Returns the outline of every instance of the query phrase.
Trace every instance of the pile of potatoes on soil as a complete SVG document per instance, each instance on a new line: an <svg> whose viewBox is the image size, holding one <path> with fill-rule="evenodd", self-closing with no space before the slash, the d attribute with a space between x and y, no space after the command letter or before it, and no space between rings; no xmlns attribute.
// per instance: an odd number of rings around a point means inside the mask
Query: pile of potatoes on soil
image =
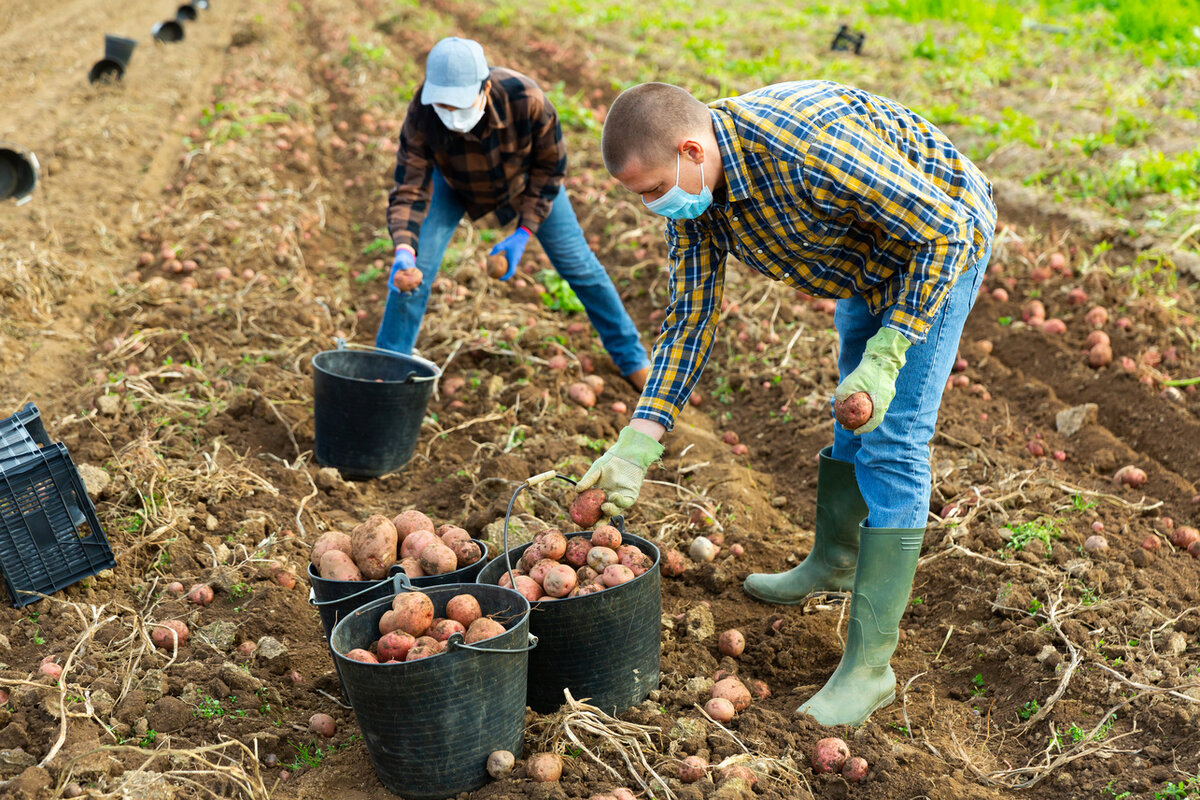
<svg viewBox="0 0 1200 800"><path fill-rule="evenodd" d="M465 529L447 523L437 528L428 516L417 510L408 510L391 519L376 513L353 529L349 535L339 531L328 531L319 537L312 549L311 561L319 576L325 579L346 581L379 580L387 576L392 565L397 563L410 578L449 573L475 563L482 557L482 550Z"/></svg>

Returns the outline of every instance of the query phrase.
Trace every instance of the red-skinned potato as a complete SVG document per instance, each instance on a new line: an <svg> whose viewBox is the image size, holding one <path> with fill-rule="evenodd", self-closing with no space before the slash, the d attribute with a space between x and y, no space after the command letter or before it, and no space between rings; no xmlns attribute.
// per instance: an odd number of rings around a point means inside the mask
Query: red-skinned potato
<svg viewBox="0 0 1200 800"><path fill-rule="evenodd" d="M399 560L399 567L409 578L422 577L426 574L421 567L418 559L413 557L407 557Z"/></svg>
<svg viewBox="0 0 1200 800"><path fill-rule="evenodd" d="M177 641L180 648L186 643L189 635L189 630L186 624L179 620L164 620L156 624L151 633L151 639L155 646L168 651L173 650Z"/></svg>
<svg viewBox="0 0 1200 800"><path fill-rule="evenodd" d="M398 514L392 521L397 530L398 539L400 543L411 534L419 530L432 532L436 529L431 519L420 510L411 509Z"/></svg>
<svg viewBox="0 0 1200 800"><path fill-rule="evenodd" d="M468 628L473 622L481 617L482 613L477 599L468 593L454 596L446 605L446 617L456 621Z"/></svg>
<svg viewBox="0 0 1200 800"><path fill-rule="evenodd" d="M465 640L468 644L472 644L484 641L504 634L506 630L503 625L495 620L488 617L481 617L472 622L465 635Z"/></svg>
<svg viewBox="0 0 1200 800"><path fill-rule="evenodd" d="M619 564L611 564L605 568L601 575L601 579L606 586L611 587L620 585L633 580L635 576L630 568Z"/></svg>
<svg viewBox="0 0 1200 800"><path fill-rule="evenodd" d="M376 513L351 531L352 557L362 573L363 577L369 580L379 580L386 576L389 568L396 562L398 535L397 530L391 519Z"/></svg>
<svg viewBox="0 0 1200 800"><path fill-rule="evenodd" d="M582 381L593 391L594 397L599 398L602 394L605 387L605 383L604 379L597 375L593 374L583 376Z"/></svg>
<svg viewBox="0 0 1200 800"><path fill-rule="evenodd" d="M525 575L520 575L516 577L514 589L521 594L531 603L536 602L543 594L541 586L529 576Z"/></svg>
<svg viewBox="0 0 1200 800"><path fill-rule="evenodd" d="M666 548L662 550L661 567L662 574L668 577L676 577L683 574L687 567L687 560L683 553L674 548Z"/></svg>
<svg viewBox="0 0 1200 800"><path fill-rule="evenodd" d="M546 572L543 584L546 594L555 598L565 597L571 593L577 584L577 574L568 564L556 564Z"/></svg>
<svg viewBox="0 0 1200 800"><path fill-rule="evenodd" d="M868 770L868 763L863 757L852 757L847 759L842 769L842 776L850 783L857 783L866 778Z"/></svg>
<svg viewBox="0 0 1200 800"><path fill-rule="evenodd" d="M329 738L333 736L336 730L336 723L330 715L322 713L318 713L311 716L309 722L309 731L325 738Z"/></svg>
<svg viewBox="0 0 1200 800"><path fill-rule="evenodd" d="M438 646L438 642L433 644L419 644L410 649L406 656L405 661L408 662L415 661L434 656L440 653L441 649Z"/></svg>
<svg viewBox="0 0 1200 800"><path fill-rule="evenodd" d="M587 564L600 573L610 566L618 563L618 558L616 552L610 548L602 547L592 547L587 554Z"/></svg>
<svg viewBox="0 0 1200 800"><path fill-rule="evenodd" d="M212 603L214 598L214 592L212 588L205 584L194 584L187 593L187 600L195 604L206 607Z"/></svg>
<svg viewBox="0 0 1200 800"><path fill-rule="evenodd" d="M557 561L564 557L567 547L567 540L560 531L551 529L544 532L535 538L545 558L551 559Z"/></svg>
<svg viewBox="0 0 1200 800"><path fill-rule="evenodd" d="M687 784L694 783L704 778L706 774L708 765L704 759L697 756L688 756L680 763L678 775L681 782Z"/></svg>
<svg viewBox="0 0 1200 800"><path fill-rule="evenodd" d="M422 281L422 274L420 270L416 268L405 268L397 271L392 281L392 285L400 292L411 292L418 288Z"/></svg>
<svg viewBox="0 0 1200 800"><path fill-rule="evenodd" d="M440 539L448 546L453 547L457 542L470 541L472 536L463 528L456 526L443 526L444 532L438 533Z"/></svg>
<svg viewBox="0 0 1200 800"><path fill-rule="evenodd" d="M574 523L582 528L590 528L601 518L601 505L605 502L606 496L602 489L593 488L580 493L574 500L569 508L569 516Z"/></svg>
<svg viewBox="0 0 1200 800"><path fill-rule="evenodd" d="M429 628L429 634L435 639L440 642L446 641L455 633L465 634L467 628L458 621L451 619L439 619Z"/></svg>
<svg viewBox="0 0 1200 800"><path fill-rule="evenodd" d="M439 539L433 531L418 530L409 534L400 545L399 554L401 559L408 558L418 558L421 551L425 548Z"/></svg>
<svg viewBox="0 0 1200 800"><path fill-rule="evenodd" d="M756 784L758 779L752 770L741 764L732 764L721 769L719 773L719 778L721 784L734 779L740 779L746 782L747 785L752 786Z"/></svg>
<svg viewBox="0 0 1200 800"><path fill-rule="evenodd" d="M519 566L527 573L533 566L544 558L543 552L540 542L534 541L530 546L525 549L520 560Z"/></svg>
<svg viewBox="0 0 1200 800"><path fill-rule="evenodd" d="M622 542L621 534L615 526L609 525L603 525L596 528L590 538L591 543L593 547L605 547L615 551L621 546Z"/></svg>
<svg viewBox="0 0 1200 800"><path fill-rule="evenodd" d="M550 569L559 564L557 562L548 558L542 558L529 570L529 577L540 585L544 585L545 576Z"/></svg>
<svg viewBox="0 0 1200 800"><path fill-rule="evenodd" d="M585 565L580 567L576 571L577 581L577 585L582 585L596 581L599 577L599 573L589 566Z"/></svg>
<svg viewBox="0 0 1200 800"><path fill-rule="evenodd" d="M374 654L367 650L359 648L355 648L345 653L346 658L363 663L380 663Z"/></svg>
<svg viewBox="0 0 1200 800"><path fill-rule="evenodd" d="M561 757L555 753L537 753L530 757L526 764L525 770L527 777L536 782L553 782L560 780L562 769Z"/></svg>
<svg viewBox="0 0 1200 800"><path fill-rule="evenodd" d="M735 658L739 657L743 654L745 647L745 639L742 633L735 629L730 629L721 633L718 640L718 649L721 654Z"/></svg>
<svg viewBox="0 0 1200 800"><path fill-rule="evenodd" d="M396 613L397 628L413 636L420 636L425 633L433 622L434 608L431 598L422 592L400 592L393 601L392 608Z"/></svg>
<svg viewBox="0 0 1200 800"><path fill-rule="evenodd" d="M856 392L841 400L834 403L834 411L836 419L848 430L854 430L865 424L871 417L873 413L873 404L869 395L865 392Z"/></svg>
<svg viewBox="0 0 1200 800"><path fill-rule="evenodd" d="M1171 541L1174 546L1182 550L1186 550L1195 542L1200 541L1200 531L1190 526L1180 526L1174 529L1171 535Z"/></svg>
<svg viewBox="0 0 1200 800"><path fill-rule="evenodd" d="M836 737L827 737L818 741L814 747L812 758L814 772L819 774L840 773L850 755L850 750L845 741Z"/></svg>
<svg viewBox="0 0 1200 800"><path fill-rule="evenodd" d="M1113 357L1112 347L1108 343L1102 342L1098 342L1089 349L1088 354L1088 365L1097 369L1111 364Z"/></svg>
<svg viewBox="0 0 1200 800"><path fill-rule="evenodd" d="M1138 488L1147 482L1147 474L1141 469L1133 465L1126 465L1119 469L1113 476L1113 482L1119 485L1124 485L1134 488Z"/></svg>
<svg viewBox="0 0 1200 800"><path fill-rule="evenodd" d="M349 555L339 550L328 550L322 557L319 571L320 577L328 580L351 581L361 581L363 577L358 567Z"/></svg>
<svg viewBox="0 0 1200 800"><path fill-rule="evenodd" d="M489 774L492 778L498 780L509 775L512 771L515 763L514 757L512 753L506 750L499 750L491 753L487 760L486 767Z"/></svg>
<svg viewBox="0 0 1200 800"><path fill-rule="evenodd" d="M350 536L340 531L332 530L326 532L319 537L313 547L311 554L311 563L315 569L319 569L321 557L329 550L340 550L348 555L352 552Z"/></svg>
<svg viewBox="0 0 1200 800"><path fill-rule="evenodd" d="M711 717L718 722L725 723L731 721L736 712L733 704L726 698L712 697L704 705L705 712Z"/></svg>
<svg viewBox="0 0 1200 800"><path fill-rule="evenodd" d="M570 384L567 391L569 399L575 404L584 408L590 408L594 407L596 400L596 396L593 390L585 383L581 381Z"/></svg>
<svg viewBox="0 0 1200 800"><path fill-rule="evenodd" d="M404 632L394 631L381 637L377 648L379 660L384 661L404 661L408 652L416 643L416 638Z"/></svg>
<svg viewBox="0 0 1200 800"><path fill-rule="evenodd" d="M748 707L751 701L751 696L749 691L741 681L735 677L728 677L714 683L711 693L711 697L727 699L732 703L736 711L741 711Z"/></svg>
<svg viewBox="0 0 1200 800"><path fill-rule="evenodd" d="M469 540L456 542L451 548L455 556L457 568L462 568L475 563L482 557L482 551L479 545L475 541Z"/></svg>
<svg viewBox="0 0 1200 800"><path fill-rule="evenodd" d="M426 575L438 575L453 572L457 567L457 557L452 549L439 541L435 541L424 548L419 555L419 564Z"/></svg>
<svg viewBox="0 0 1200 800"><path fill-rule="evenodd" d="M489 255L485 261L485 270L488 276L495 279L502 278L507 272L509 266L507 256L501 252L493 255Z"/></svg>
<svg viewBox="0 0 1200 800"><path fill-rule="evenodd" d="M381 617L378 626L381 635L385 635L394 631L399 630L399 614L393 609L388 609Z"/></svg>
<svg viewBox="0 0 1200 800"><path fill-rule="evenodd" d="M168 584L166 588L166 593L173 597L178 597L183 595L185 591L184 586L181 582L175 581Z"/></svg>
<svg viewBox="0 0 1200 800"><path fill-rule="evenodd" d="M586 565L588 553L592 546L585 536L579 536L568 540L566 547L566 551L563 557L569 565L579 568Z"/></svg>

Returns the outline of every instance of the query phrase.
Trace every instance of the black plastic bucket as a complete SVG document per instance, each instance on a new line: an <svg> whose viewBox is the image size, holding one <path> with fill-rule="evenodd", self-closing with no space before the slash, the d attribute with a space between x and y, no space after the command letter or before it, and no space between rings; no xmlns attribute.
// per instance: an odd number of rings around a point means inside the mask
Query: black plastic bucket
<svg viewBox="0 0 1200 800"><path fill-rule="evenodd" d="M487 783L486 759L495 750L508 750L517 758L522 757L529 650L538 643L529 632L529 603L515 590L476 584L451 584L421 589L434 602L435 616L444 616L446 603L457 594L470 594L478 600L482 611L505 623L507 633L476 645L466 645L460 633L452 635L446 652L421 660L396 664L367 664L346 658L343 654L354 648L365 648L379 636L378 623L393 601L391 594L361 607L338 621L331 638L337 668L379 780L387 790L410 800L436 800L475 790Z"/></svg>
<svg viewBox="0 0 1200 800"><path fill-rule="evenodd" d="M189 3L178 7L175 19L179 22L189 21L193 21L197 19L198 13L196 7Z"/></svg>
<svg viewBox="0 0 1200 800"><path fill-rule="evenodd" d="M30 199L38 180L39 164L33 152L24 147L8 142L0 142L0 200L12 198L19 206Z"/></svg>
<svg viewBox="0 0 1200 800"><path fill-rule="evenodd" d="M312 358L313 372L316 459L323 465L335 467L348 479L374 478L402 469L412 456L434 383L442 374L436 365L423 359L377 349L356 350L340 348L319 353Z"/></svg>
<svg viewBox="0 0 1200 800"><path fill-rule="evenodd" d="M93 66L89 72L89 83L95 83L104 79L116 81L122 78L137 43L135 40L113 35L105 34L105 56Z"/></svg>
<svg viewBox="0 0 1200 800"><path fill-rule="evenodd" d="M183 27L177 20L166 20L155 24L151 30L154 40L163 43L172 43L182 41L185 35Z"/></svg>
<svg viewBox="0 0 1200 800"><path fill-rule="evenodd" d="M394 596L399 590L393 578L403 572L397 564L390 568L388 577L377 581L340 581L321 578L310 561L307 572L310 585L310 603L318 608L327 642L340 618L371 601L386 596ZM419 577L407 579L412 586L418 589L446 584L474 582L490 556L486 542L472 539L481 548L481 558L473 564L445 574Z"/></svg>
<svg viewBox="0 0 1200 800"><path fill-rule="evenodd" d="M563 688L569 688L576 699L590 698L589 703L614 715L639 703L659 685L661 641L661 582L659 550L653 543L623 530L623 519L613 518L622 533L622 543L634 545L653 560L652 568L625 584L580 597L534 602L532 606L530 628L540 641L539 647L530 655L528 702L533 711L549 714L564 703ZM477 580L482 584L497 584L508 567L502 553L482 569ZM531 542L509 550L511 561L515 565ZM588 536L591 532L566 534L567 541L578 536Z"/></svg>

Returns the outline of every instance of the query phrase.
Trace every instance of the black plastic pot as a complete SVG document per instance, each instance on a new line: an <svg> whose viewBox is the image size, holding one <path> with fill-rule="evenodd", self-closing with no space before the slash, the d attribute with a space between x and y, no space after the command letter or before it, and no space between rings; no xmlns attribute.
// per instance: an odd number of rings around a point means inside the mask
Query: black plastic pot
<svg viewBox="0 0 1200 800"><path fill-rule="evenodd" d="M615 715L639 703L659 685L661 640L661 589L660 554L655 544L624 531L622 518L613 518L622 533L623 544L633 544L654 561L651 569L627 583L585 596L532 603L530 629L539 638L540 646L530 655L528 701L530 708L540 713L551 713L564 703L563 688L569 688L576 699L590 698L589 703ZM497 584L508 568L503 553L483 567L477 580L482 584ZM531 542L507 551L512 563L516 564ZM568 540L591 533L565 534Z"/></svg>
<svg viewBox="0 0 1200 800"><path fill-rule="evenodd" d="M343 654L354 648L365 648L379 636L378 621L391 606L391 597L376 600L341 618L330 637L337 668L379 780L390 791L410 800L438 800L480 788L489 780L485 762L492 751L507 750L520 759L523 749L528 653L538 642L529 632L529 603L517 592L496 586L452 584L422 589L433 601L436 616L444 616L446 603L457 594L471 594L478 600L483 613L505 623L506 633L482 643L467 646L461 634L452 635L446 652L417 661L392 664L368 664L349 659Z"/></svg>
<svg viewBox="0 0 1200 800"><path fill-rule="evenodd" d="M191 21L196 20L198 15L197 9L193 4L189 3L178 7L175 19L180 22Z"/></svg>
<svg viewBox="0 0 1200 800"><path fill-rule="evenodd" d="M30 199L38 181L39 165L36 157L32 151L14 143L0 141L0 200L13 199L19 206Z"/></svg>
<svg viewBox="0 0 1200 800"><path fill-rule="evenodd" d="M163 43L175 43L183 40L185 35L183 27L178 21L172 20L166 20L155 24L151 30L154 40Z"/></svg>
<svg viewBox="0 0 1200 800"><path fill-rule="evenodd" d="M105 34L105 57L94 64L89 73L89 82L94 83L104 80L120 80L123 76L133 52L137 44L136 40L113 35Z"/></svg>
<svg viewBox="0 0 1200 800"><path fill-rule="evenodd" d="M436 365L423 359L377 349L344 349L340 341L338 349L320 352L312 358L314 395L315 455L320 464L336 467L346 479L364 479L378 477L400 469L411 460L434 383L442 374Z"/></svg>
<svg viewBox="0 0 1200 800"><path fill-rule="evenodd" d="M371 601L386 596L394 596L401 588L393 579L404 572L396 564L390 568L388 577L377 581L340 581L321 578L310 562L307 573L310 584L310 603L318 608L327 641L340 618ZM481 557L477 562L449 573L407 579L413 587L422 588L454 583L473 583L488 560L489 550L486 542L472 539L481 548Z"/></svg>

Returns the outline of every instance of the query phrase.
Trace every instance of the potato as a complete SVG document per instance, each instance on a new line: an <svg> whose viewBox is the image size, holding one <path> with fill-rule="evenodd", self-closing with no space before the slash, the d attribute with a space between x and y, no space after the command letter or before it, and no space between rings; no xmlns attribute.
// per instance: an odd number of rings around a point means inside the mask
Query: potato
<svg viewBox="0 0 1200 800"><path fill-rule="evenodd" d="M399 566L404 573L410 578L423 577L425 573L420 564L419 559L412 557L407 557L400 560Z"/></svg>
<svg viewBox="0 0 1200 800"><path fill-rule="evenodd" d="M619 564L611 564L604 569L601 578L605 585L609 587L617 586L632 581L635 577L631 569Z"/></svg>
<svg viewBox="0 0 1200 800"><path fill-rule="evenodd" d="M736 658L742 655L745 648L745 639L742 633L735 629L730 629L721 633L718 640L718 647L720 654Z"/></svg>
<svg viewBox="0 0 1200 800"><path fill-rule="evenodd" d="M168 584L166 588L166 593L173 597L178 597L183 595L185 591L183 584L177 580Z"/></svg>
<svg viewBox="0 0 1200 800"><path fill-rule="evenodd" d="M577 574L568 564L556 564L545 573L543 584L546 594L554 598L560 598L568 596L574 589L577 584Z"/></svg>
<svg viewBox="0 0 1200 800"><path fill-rule="evenodd" d="M1087 537L1083 545L1084 551L1090 554L1102 553L1108 549L1108 544L1106 538L1099 534L1094 534Z"/></svg>
<svg viewBox="0 0 1200 800"><path fill-rule="evenodd" d="M599 578L599 573L589 566L585 565L576 570L577 582L580 585L593 582Z"/></svg>
<svg viewBox="0 0 1200 800"><path fill-rule="evenodd" d="M601 525L591 535L590 540L593 547L605 547L616 551L621 545L622 541L620 532L615 526L609 525Z"/></svg>
<svg viewBox="0 0 1200 800"><path fill-rule="evenodd" d="M325 738L329 738L333 736L336 731L336 724L334 720L330 715L322 713L316 713L311 716L309 722L309 731Z"/></svg>
<svg viewBox="0 0 1200 800"><path fill-rule="evenodd" d="M401 542L411 534L421 530L433 532L435 527L431 519L423 513L415 509L411 509L398 514L392 521L397 530L398 542Z"/></svg>
<svg viewBox="0 0 1200 800"><path fill-rule="evenodd" d="M707 563L712 561L715 557L718 551L717 546L707 536L696 536L693 540L689 548L689 553L692 559L701 563Z"/></svg>
<svg viewBox="0 0 1200 800"><path fill-rule="evenodd" d="M369 580L379 580L386 576L390 567L396 561L398 536L396 526L384 515L375 514L351 531L352 558L361 571L363 577Z"/></svg>
<svg viewBox="0 0 1200 800"><path fill-rule="evenodd" d="M735 709L732 703L728 699L713 697L708 700L704 706L705 712L711 717L718 722L725 723L731 721L735 713Z"/></svg>
<svg viewBox="0 0 1200 800"><path fill-rule="evenodd" d="M426 575L438 575L453 572L457 567L457 558L453 550L440 541L435 541L424 548L419 555L419 564Z"/></svg>
<svg viewBox="0 0 1200 800"><path fill-rule="evenodd" d="M420 636L425 633L433 622L434 608L431 598L423 593L414 591L398 593L391 606L396 613L397 628L413 636Z"/></svg>
<svg viewBox="0 0 1200 800"><path fill-rule="evenodd" d="M467 629L473 622L481 617L482 613L477 599L469 594L460 594L451 598L446 607L446 614L447 618L457 621Z"/></svg>
<svg viewBox="0 0 1200 800"><path fill-rule="evenodd" d="M189 590L187 594L187 600L195 604L206 607L212 603L214 598L214 592L212 588L205 584L194 584Z"/></svg>
<svg viewBox="0 0 1200 800"><path fill-rule="evenodd" d="M340 550L348 555L352 553L350 536L340 531L332 530L324 533L318 538L311 551L311 563L315 569L319 569L321 558L327 550Z"/></svg>
<svg viewBox="0 0 1200 800"><path fill-rule="evenodd" d="M567 547L567 541L563 534L556 529L551 529L544 532L535 538L545 558L551 559L557 561L564 557Z"/></svg>
<svg viewBox="0 0 1200 800"><path fill-rule="evenodd" d="M400 545L399 554L401 559L408 558L418 558L422 550L439 539L433 531L418 530L409 534Z"/></svg>
<svg viewBox="0 0 1200 800"><path fill-rule="evenodd" d="M754 696L755 697L760 700L766 699L771 695L771 691L768 685L761 679L753 679L750 683L750 687Z"/></svg>
<svg viewBox="0 0 1200 800"><path fill-rule="evenodd" d="M836 737L828 737L820 740L815 744L812 756L813 769L815 773L822 774L837 773L841 771L846 761L850 756L850 750L845 741Z"/></svg>
<svg viewBox="0 0 1200 800"><path fill-rule="evenodd" d="M558 562L547 558L542 558L530 569L528 575L541 586L543 584L546 574L550 569L558 564Z"/></svg>
<svg viewBox="0 0 1200 800"><path fill-rule="evenodd" d="M580 597L600 592L609 588L602 583L593 582L585 584L577 584L576 589L571 593L570 597Z"/></svg>
<svg viewBox="0 0 1200 800"><path fill-rule="evenodd" d="M566 550L563 557L568 564L575 567L583 567L587 562L588 553L591 549L591 545L587 538L583 536L579 536L567 540Z"/></svg>
<svg viewBox="0 0 1200 800"><path fill-rule="evenodd" d="M467 629L465 640L468 644L478 643L504 634L506 630L502 624L490 617L478 617Z"/></svg>
<svg viewBox="0 0 1200 800"><path fill-rule="evenodd" d="M164 620L156 624L151 633L151 640L155 646L168 651L173 650L177 644L181 647L186 643L189 635L188 625L179 620Z"/></svg>
<svg viewBox="0 0 1200 800"><path fill-rule="evenodd" d="M674 548L666 548L662 550L661 568L662 574L668 577L676 577L683 574L687 567L687 563L683 553Z"/></svg>
<svg viewBox="0 0 1200 800"><path fill-rule="evenodd" d="M429 634L435 639L440 642L446 641L455 633L465 634L467 628L461 623L452 619L439 619L434 622L429 630Z"/></svg>
<svg viewBox="0 0 1200 800"><path fill-rule="evenodd" d="M590 528L601 518L601 505L605 502L606 496L602 489L594 488L580 493L572 503L569 509L569 516L573 522L583 528Z"/></svg>
<svg viewBox="0 0 1200 800"><path fill-rule="evenodd" d="M442 526L441 530L445 530L437 534L442 541L448 546L453 547L455 543L465 541L469 542L471 538L470 534L463 528L456 526Z"/></svg>
<svg viewBox="0 0 1200 800"><path fill-rule="evenodd" d="M1195 559L1200 559L1200 541L1194 541L1188 546L1187 551L1190 556Z"/></svg>
<svg viewBox="0 0 1200 800"><path fill-rule="evenodd" d="M730 780L739 779L745 781L748 786L754 786L757 782L758 778L751 769L741 764L732 764L721 769L719 773L719 780L721 785Z"/></svg>
<svg viewBox="0 0 1200 800"><path fill-rule="evenodd" d="M1146 473L1141 469L1133 465L1126 465L1119 469L1113 476L1113 482L1119 485L1123 484L1132 488L1137 488L1146 483L1148 479Z"/></svg>
<svg viewBox="0 0 1200 800"><path fill-rule="evenodd" d="M680 781L686 784L694 783L704 778L706 774L708 765L704 759L697 756L687 756L680 764L678 773Z"/></svg>
<svg viewBox="0 0 1200 800"><path fill-rule="evenodd" d="M618 563L629 568L633 573L635 577L642 575L653 567L653 560L639 549L634 547L626 546L622 548L624 553L618 551Z"/></svg>
<svg viewBox="0 0 1200 800"><path fill-rule="evenodd" d="M379 630L381 635L385 635L394 631L399 630L399 614L393 609L389 609L382 615L378 625Z"/></svg>
<svg viewBox="0 0 1200 800"><path fill-rule="evenodd" d="M1195 528L1188 526L1180 526L1174 529L1171 535L1171 542L1177 548L1186 550L1193 543L1200 540L1200 532Z"/></svg>
<svg viewBox="0 0 1200 800"><path fill-rule="evenodd" d="M1061 318L1050 318L1045 321L1041 327L1042 332L1047 334L1056 335L1065 333L1067 329L1066 323Z"/></svg>
<svg viewBox="0 0 1200 800"><path fill-rule="evenodd" d="M529 758L525 767L526 776L536 782L551 782L558 781L561 776L562 768L561 757L555 753L537 753Z"/></svg>
<svg viewBox="0 0 1200 800"><path fill-rule="evenodd" d="M1111 346L1104 342L1098 342L1089 349L1088 354L1088 365L1096 369L1110 365L1113 359L1113 354Z"/></svg>
<svg viewBox="0 0 1200 800"><path fill-rule="evenodd" d="M242 642L237 646L236 651L238 655L244 658L252 658L257 650L257 644L253 641L247 640Z"/></svg>
<svg viewBox="0 0 1200 800"><path fill-rule="evenodd" d="M422 281L422 274L420 270L415 267L397 270L392 280L392 285L398 292L411 292L418 288Z"/></svg>
<svg viewBox="0 0 1200 800"><path fill-rule="evenodd" d="M594 391L586 383L579 381L569 385L567 391L569 399L578 406L585 408L593 408L596 402L596 396Z"/></svg>
<svg viewBox="0 0 1200 800"><path fill-rule="evenodd" d="M507 273L509 266L507 256L502 252L486 257L485 270L488 276L495 279L500 279Z"/></svg>
<svg viewBox="0 0 1200 800"><path fill-rule="evenodd" d="M404 661L409 662L419 660L437 655L441 652L440 648L436 644L420 644L416 645L409 650Z"/></svg>
<svg viewBox="0 0 1200 800"><path fill-rule="evenodd" d="M1109 335L1102 330L1093 330L1088 334L1085 345L1089 350L1097 344L1102 343L1111 346L1111 341Z"/></svg>
<svg viewBox="0 0 1200 800"><path fill-rule="evenodd" d="M835 401L834 408L835 419L847 430L854 430L865 424L871 418L874 408L872 400L868 394L860 391L854 393L839 401Z"/></svg>
<svg viewBox="0 0 1200 800"><path fill-rule="evenodd" d="M603 573L607 567L618 563L618 557L614 550L604 547L592 547L587 554L587 564L599 573Z"/></svg>
<svg viewBox="0 0 1200 800"><path fill-rule="evenodd" d="M515 590L524 596L531 603L535 602L543 595L542 587L530 577L526 575L521 575L516 577Z"/></svg>
<svg viewBox="0 0 1200 800"><path fill-rule="evenodd" d="M482 551L479 544L469 539L469 540L456 542L451 548L456 558L456 568L460 569L475 563L479 561L482 556Z"/></svg>
<svg viewBox="0 0 1200 800"><path fill-rule="evenodd" d="M520 567L527 573L538 562L544 558L543 550L540 543L535 541L528 546L523 553L519 562Z"/></svg>
<svg viewBox="0 0 1200 800"><path fill-rule="evenodd" d="M1085 315L1085 322L1094 328L1098 328L1107 323L1108 315L1106 308L1099 306L1095 306L1088 311Z"/></svg>
<svg viewBox="0 0 1200 800"><path fill-rule="evenodd" d="M486 764L487 771L492 778L497 780L507 776L512 772L515 762L513 754L506 750L499 750L491 753L488 758Z"/></svg>
<svg viewBox="0 0 1200 800"><path fill-rule="evenodd" d="M416 643L416 638L404 632L394 631L383 635L379 640L377 648L379 660L384 661L404 661L408 652Z"/></svg>
<svg viewBox="0 0 1200 800"><path fill-rule="evenodd" d="M866 778L868 770L868 763L863 757L852 757L846 760L841 772L842 776L850 783L855 783L860 782Z"/></svg>
<svg viewBox="0 0 1200 800"><path fill-rule="evenodd" d="M1040 321L1045 319L1045 308L1043 303L1039 300L1034 299L1027 303L1022 309L1021 315L1023 321L1032 324L1039 324Z"/></svg>
<svg viewBox="0 0 1200 800"><path fill-rule="evenodd" d="M743 683L735 677L728 677L715 682L710 695L715 698L723 698L729 700L733 705L736 711L743 711L751 703L751 695Z"/></svg>
<svg viewBox="0 0 1200 800"><path fill-rule="evenodd" d="M328 580L351 581L362 581L362 575L359 569L350 556L339 550L327 550L322 558L319 570L320 577Z"/></svg>
<svg viewBox="0 0 1200 800"><path fill-rule="evenodd" d="M39 674L50 676L53 680L60 680L63 670L62 666L52 660L44 660L40 665L38 670ZM46 657L51 659L54 657Z"/></svg>

